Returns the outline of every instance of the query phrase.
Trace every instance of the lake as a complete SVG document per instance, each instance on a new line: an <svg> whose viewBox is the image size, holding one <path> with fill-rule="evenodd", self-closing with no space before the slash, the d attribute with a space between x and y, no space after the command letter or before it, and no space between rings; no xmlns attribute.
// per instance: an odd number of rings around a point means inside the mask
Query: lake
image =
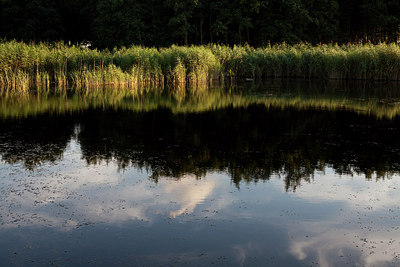
<svg viewBox="0 0 400 267"><path fill-rule="evenodd" d="M5 265L49 265L74 266L78 265L183 266L297 266L398 266L400 262L400 193L400 89L397 84L367 84L319 83L292 80L288 81L271 81L260 84L221 85L204 88L171 88L61 90L18 92L3 90L0 94L0 260Z"/></svg>

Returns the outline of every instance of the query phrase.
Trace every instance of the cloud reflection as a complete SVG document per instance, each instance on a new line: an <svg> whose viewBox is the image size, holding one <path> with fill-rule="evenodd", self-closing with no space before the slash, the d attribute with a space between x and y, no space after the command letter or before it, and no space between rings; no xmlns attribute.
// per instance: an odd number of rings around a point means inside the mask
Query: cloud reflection
<svg viewBox="0 0 400 267"><path fill-rule="evenodd" d="M201 204L206 199L210 196L216 186L216 182L208 180L198 180L194 185L193 182L194 177L185 177L189 179L184 179L177 183L176 182L162 185L165 195L169 196L169 198L173 197L179 204L181 206L180 209L170 212L170 216L174 218L185 213L192 213L197 205Z"/></svg>
<svg viewBox="0 0 400 267"><path fill-rule="evenodd" d="M400 197L396 192L400 185L397 176L390 180L367 181L361 177L350 178L333 175L327 175L314 178L317 182L305 185L296 193L297 197L312 203L324 203L334 202L341 203L342 208L334 215L325 220L298 222L295 227L291 226L289 232L293 238L289 250L299 260L311 259L316 258L321 266L332 266L340 264L352 265L381 266L389 265L395 261L399 261L400 253L400 233L398 224L400 211Z"/></svg>
<svg viewBox="0 0 400 267"><path fill-rule="evenodd" d="M114 224L122 223L131 220L138 220L150 222L158 213L175 218L186 213L191 213L212 194L217 185L215 179L207 179L197 180L191 176L182 177L179 181L166 179L162 179L156 184L148 178L149 174L134 168L122 173L118 170L118 165L111 162L94 166L87 166L85 162L80 159L80 148L76 141L72 139L61 163L48 163L33 171L27 172L16 166L4 166L0 171L0 176L6 177L11 173L10 179L1 179L1 186L3 194L0 200L0 212L2 227L35 226L42 226L57 227L63 230L67 230L84 225L103 222Z"/></svg>
<svg viewBox="0 0 400 267"><path fill-rule="evenodd" d="M327 169L325 174L316 174L312 182L303 184L297 191L289 194L284 191L281 180L273 179L269 183L248 184L239 192L231 193L230 179L224 174L224 179L210 172L200 180L188 175L179 180L164 178L156 184L149 178L149 174L132 167L120 173L117 163L111 162L89 166L80 157L80 147L76 141L72 139L61 162L45 164L34 171L27 171L19 166L0 165L0 216L1 228L6 229L23 226L51 227L66 231L88 225L102 223L117 225L132 221L143 221L150 225L160 217L178 220L188 214L201 214L203 210L221 210L220 215L215 216L214 220L237 220L239 226L244 221L251 222L251 228L248 233L257 233L258 243L248 236L241 237L238 242L229 245L239 264L245 264L254 254L263 255L267 244L274 243L276 240L266 238L273 230L265 228L266 222L287 228L289 238L288 253L303 262L318 262L321 266L340 265L383 265L398 261L400 249L400 233L398 224L400 212L399 176L388 180L367 181L361 176L348 177L335 175L332 170ZM281 210L272 205L284 205L280 201L286 202L287 206L294 209L300 217L280 217L275 212ZM309 203L321 209L331 208L327 213L316 211L308 212ZM206 228L206 235L213 234ZM213 216L211 212L207 212L207 216Z"/></svg>

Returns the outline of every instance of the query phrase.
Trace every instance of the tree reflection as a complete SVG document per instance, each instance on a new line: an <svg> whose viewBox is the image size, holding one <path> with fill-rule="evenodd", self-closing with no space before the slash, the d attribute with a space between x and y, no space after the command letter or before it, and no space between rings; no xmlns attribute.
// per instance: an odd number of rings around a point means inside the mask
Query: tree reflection
<svg viewBox="0 0 400 267"><path fill-rule="evenodd" d="M396 137L399 125L398 120L377 120L371 117L358 115L344 111L332 112L313 110L306 111L284 110L266 110L262 105L236 109L232 108L197 114L173 114L167 110L160 110L144 113L108 112L100 114L94 111L86 113L81 119L82 128L78 137L82 147L83 158L91 165L103 161L116 160L122 169L132 164L137 167L151 169L152 177L156 182L160 177L181 177L186 174L193 174L200 178L210 171L225 171L229 173L234 183L239 186L241 182L255 182L268 179L275 174L280 175L285 181L287 190L294 190L303 181L310 181L316 171L324 171L326 166L330 166L339 174L364 174L369 180L374 173L378 179L400 172L399 161L400 143Z"/></svg>
<svg viewBox="0 0 400 267"><path fill-rule="evenodd" d="M74 133L74 124L73 119L66 117L51 116L47 115L43 115L39 117L16 120L3 120L0 124L0 153L2 160L10 164L16 163L22 161L27 169L32 170L37 166L45 162L54 162L61 159L63 155L67 145Z"/></svg>
<svg viewBox="0 0 400 267"><path fill-rule="evenodd" d="M120 169L132 166L149 170L154 181L164 177L173 177L177 179L187 174L202 178L209 172L228 172L235 186L245 183L267 180L276 174L284 179L286 190L295 190L304 181L311 181L316 170L323 172L328 165L339 174L364 174L367 179L387 177L400 172L400 142L397 136L400 124L398 116L377 117L339 109L339 105L333 111L329 108L323 109L317 105L307 105L307 101L300 105L280 105L292 100L288 96L283 103L276 100L251 101L257 96L234 95L234 101L220 91L199 91L188 96L179 102L177 97L163 93L146 97L134 96L126 92L116 92L111 96L103 93L90 100L74 95L66 105L60 106L55 102L50 106L52 110L60 110L64 112L32 116L26 113L26 118L0 120L0 155L8 164L23 161L28 170L44 162L60 161L70 139L75 136L74 127L80 126L80 130L76 137L81 146L83 159L89 164L113 161L117 162ZM185 107L193 107L197 100L205 106L199 110L185 111ZM102 100L113 102L99 106ZM178 112L170 107L173 103L178 108ZM208 106L210 98L216 105ZM221 104L222 99L229 99Z"/></svg>

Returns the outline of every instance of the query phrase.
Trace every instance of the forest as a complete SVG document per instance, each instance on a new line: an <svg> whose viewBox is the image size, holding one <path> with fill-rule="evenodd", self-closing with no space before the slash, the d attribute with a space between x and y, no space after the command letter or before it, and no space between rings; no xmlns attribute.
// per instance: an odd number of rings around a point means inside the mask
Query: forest
<svg viewBox="0 0 400 267"><path fill-rule="evenodd" d="M226 45L247 44L257 47L284 42L290 44L305 42L313 44L328 43L369 42L374 43L399 41L400 1L396 0L224 0L215 1L209 0L0 0L0 38L4 40L13 40L28 42L47 41L45 42L62 41L76 43L89 40L95 47L100 49L136 45L159 47L167 47L173 44L180 45L222 44Z"/></svg>

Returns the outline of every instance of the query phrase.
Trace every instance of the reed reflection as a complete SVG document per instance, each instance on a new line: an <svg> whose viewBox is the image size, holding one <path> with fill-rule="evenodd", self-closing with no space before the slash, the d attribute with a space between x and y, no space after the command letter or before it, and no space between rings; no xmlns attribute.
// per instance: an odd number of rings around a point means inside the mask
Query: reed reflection
<svg viewBox="0 0 400 267"><path fill-rule="evenodd" d="M394 118L400 114L400 89L397 83L380 84L364 83L353 83L331 82L327 83L286 80L273 80L265 83L255 84L221 84L199 87L188 86L178 87L143 87L135 89L109 88L94 88L67 90L24 91L24 92L0 89L0 118L16 118L36 116L40 114L49 114L66 115L83 111L89 109L102 109L125 110L144 112L164 108L171 110L174 114L183 113L203 112L230 107L246 107L257 104L269 107L282 109L289 108L294 108L298 110L319 109L326 110L346 110L361 114L372 115L378 118Z"/></svg>

